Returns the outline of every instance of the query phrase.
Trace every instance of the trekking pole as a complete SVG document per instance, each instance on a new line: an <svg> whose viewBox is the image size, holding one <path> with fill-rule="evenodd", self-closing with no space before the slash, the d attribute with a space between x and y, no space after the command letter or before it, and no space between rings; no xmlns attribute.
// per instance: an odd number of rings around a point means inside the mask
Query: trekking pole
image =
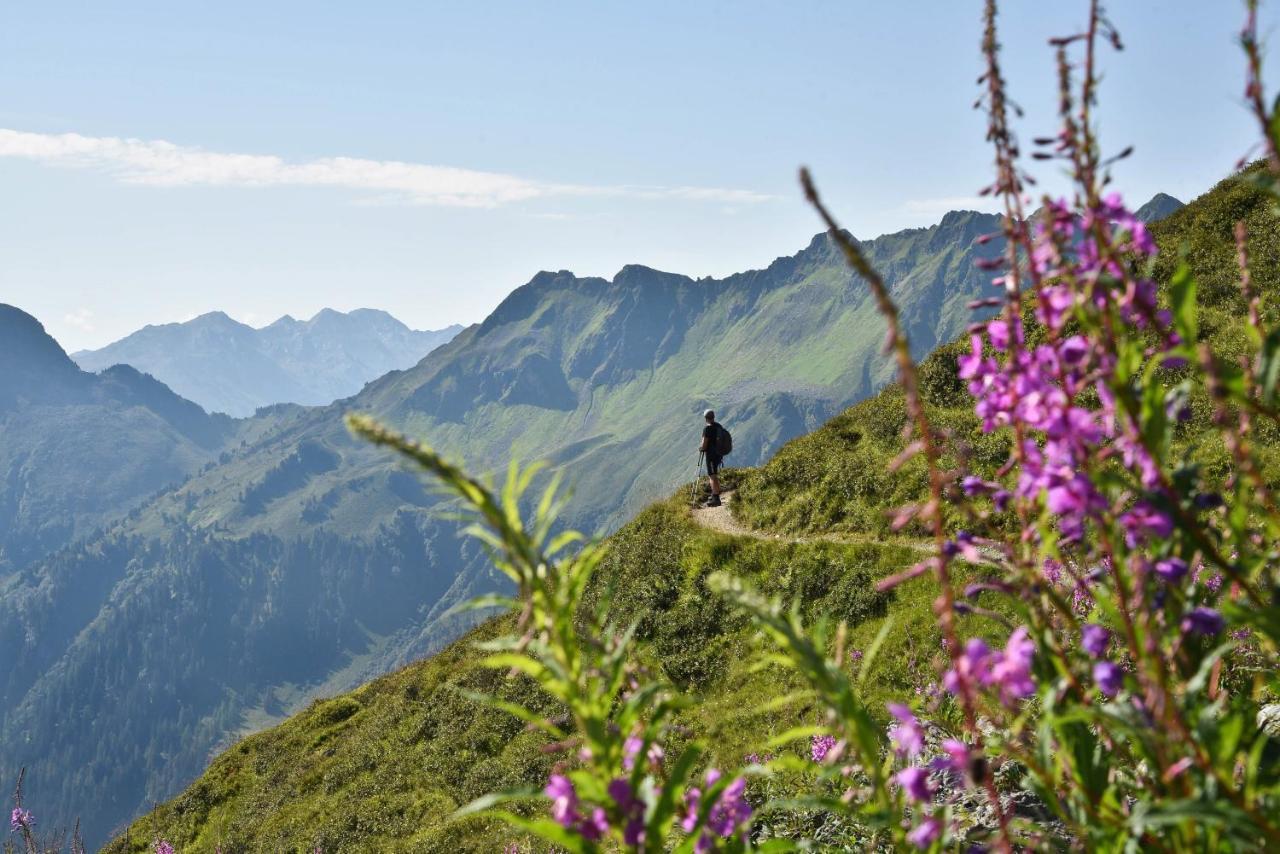
<svg viewBox="0 0 1280 854"><path fill-rule="evenodd" d="M698 493L702 475L703 463L705 452L700 451L697 464L695 471L695 479L691 487L690 500L696 503L698 499Z"/></svg>

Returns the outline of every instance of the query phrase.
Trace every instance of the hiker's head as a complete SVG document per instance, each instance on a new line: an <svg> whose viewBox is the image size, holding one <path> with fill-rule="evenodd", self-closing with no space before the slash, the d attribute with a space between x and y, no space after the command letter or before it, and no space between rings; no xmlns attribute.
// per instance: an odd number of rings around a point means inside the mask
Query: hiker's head
<svg viewBox="0 0 1280 854"><path fill-rule="evenodd" d="M715 418L715 414L713 410L709 409L704 411L704 419L709 423L714 422Z"/></svg>

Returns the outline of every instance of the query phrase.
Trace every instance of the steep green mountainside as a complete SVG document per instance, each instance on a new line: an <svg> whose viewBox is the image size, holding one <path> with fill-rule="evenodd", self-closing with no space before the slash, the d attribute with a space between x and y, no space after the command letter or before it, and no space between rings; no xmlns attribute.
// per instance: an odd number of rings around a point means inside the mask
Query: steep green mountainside
<svg viewBox="0 0 1280 854"><path fill-rule="evenodd" d="M225 416L209 416L199 406L176 395L160 382L123 365L94 376L79 369L36 319L11 306L0 304L0 578L117 519L157 492L181 482L215 457L238 436L239 425Z"/></svg>
<svg viewBox="0 0 1280 854"><path fill-rule="evenodd" d="M286 316L259 330L234 320L221 312L212 312L185 322L149 326L98 350L76 352L72 357L85 370L98 371L124 363L157 377L179 393L211 411L240 417L252 415L258 408L280 403L322 405L355 394L368 382L392 370L408 368L463 329L456 325L433 331L413 330L382 310L360 309L345 314L326 308L305 322Z"/></svg>
<svg viewBox="0 0 1280 854"><path fill-rule="evenodd" d="M466 627L443 614L452 604L498 583L474 549L432 511L438 499L396 461L349 438L341 418L348 410L368 411L481 469L503 469L510 458L547 459L570 474L576 491L565 522L590 530L609 530L692 474L701 409L713 404L734 431L738 465L760 464L780 446L886 382L890 372L880 352L884 330L866 294L822 235L802 251L760 270L719 280L696 280L631 266L609 281L545 272L512 294L493 314L408 370L389 373L352 398L318 409L276 408L245 422L245 431L271 420L223 460L103 533L32 568L0 598L0 642L16 653L0 660L0 779L27 765L29 795L54 817L81 814L92 842L147 803L168 798L205 766L210 752L305 705L311 697L345 690L441 647ZM921 353L964 329L967 302L990 288L973 259L1000 250L998 242L980 247L973 240L998 226L995 216L953 212L938 225L866 241L867 251L889 273Z"/></svg>
<svg viewBox="0 0 1280 854"><path fill-rule="evenodd" d="M760 698L780 696L790 688L777 672L748 672L744 652L756 636L704 586L708 573L721 569L749 579L766 591L799 601L810 616L824 613L850 622L850 647L862 650L887 618L895 622L868 682L869 705L881 709L884 698L909 694L936 677L941 642L931 604L936 592L929 577L917 578L884 595L874 592L873 580L920 559L910 532L888 533L886 510L923 495L924 478L918 461L891 475L888 464L901 450L905 410L900 389L893 386L853 406L816 431L788 443L761 468L731 473L739 492L733 507L738 520L760 532L761 538L718 534L696 525L680 497L651 506L610 539L610 554L600 572L600 584L612 585L619 618L640 620L640 660L703 701L683 722L714 746L711 762L733 763L777 733L805 720L805 709L759 714ZM142 851L145 841L161 835L192 850L248 850L493 851L519 836L483 818L450 824L445 817L474 797L506 786L541 783L555 757L542 752L543 742L514 718L468 701L464 691L496 692L536 706L537 694L528 683L475 667L481 656L470 644L507 629L509 617L498 617L429 659L343 695L317 703L278 727L246 739L221 755L186 792L133 825L128 847L119 838L109 851ZM1164 251L1154 273L1164 282L1182 249L1201 282L1202 332L1227 353L1240 338L1241 300L1234 287L1232 227L1239 217L1250 224L1255 280L1267 304L1280 295L1280 233L1266 197L1230 179L1159 225L1156 234ZM939 348L921 365L922 383L934 420L976 450L973 463L979 470L997 465L1005 453L1001 437L982 435L955 369L960 343ZM1209 401L1198 389L1181 440L1209 469L1224 472L1222 443L1209 423ZM1270 472L1280 473L1280 434L1259 430ZM968 616L962 634L991 634L993 624ZM783 795L794 782L783 777L767 785ZM820 827L806 825L803 832L820 836Z"/></svg>
<svg viewBox="0 0 1280 854"><path fill-rule="evenodd" d="M510 617L490 621L433 657L336 698L319 701L281 726L248 738L221 755L186 792L130 827L129 846L121 838L106 851L143 853L153 838L163 837L185 851L347 851L494 852L521 837L498 823L482 819L449 824L447 817L471 800L496 789L543 782L559 754L546 751L547 740L514 718L468 699L464 692L493 693L556 713L529 681L479 668L475 643L510 629ZM694 525L684 502L678 498L652 505L610 539L611 553L602 572L614 585L614 602L621 618L640 618L641 660L686 691L707 701L680 722L715 746L710 764L737 764L762 738L811 721L805 709L759 713L760 700L796 689L779 672L748 673L745 652L756 639L745 619L725 608L704 583L711 571L729 571L773 594L802 599L809 614L831 613L849 621L851 647L864 650L890 615L895 623L869 681L881 698L912 691L941 660L941 635L929 607L937 589L925 578L883 595L874 591L873 581L920 558L911 541L870 544L796 543L728 537ZM975 617L964 625L967 632L996 633Z"/></svg>

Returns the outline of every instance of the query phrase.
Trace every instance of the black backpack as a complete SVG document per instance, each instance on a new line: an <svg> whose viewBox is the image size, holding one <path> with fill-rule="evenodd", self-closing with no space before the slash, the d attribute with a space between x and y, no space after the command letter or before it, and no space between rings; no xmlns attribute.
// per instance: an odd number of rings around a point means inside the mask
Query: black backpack
<svg viewBox="0 0 1280 854"><path fill-rule="evenodd" d="M732 437L728 430L721 425L717 423L718 429L715 442L715 453L720 457L724 457L728 455L732 452L733 446Z"/></svg>

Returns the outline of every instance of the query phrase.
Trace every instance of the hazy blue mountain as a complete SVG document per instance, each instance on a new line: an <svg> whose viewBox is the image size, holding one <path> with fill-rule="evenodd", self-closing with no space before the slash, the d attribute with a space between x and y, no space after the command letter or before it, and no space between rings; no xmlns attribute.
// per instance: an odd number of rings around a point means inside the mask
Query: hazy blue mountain
<svg viewBox="0 0 1280 854"><path fill-rule="evenodd" d="M1165 193L1158 193L1134 212L1138 219L1146 223L1153 223L1169 216L1184 207L1185 203Z"/></svg>
<svg viewBox="0 0 1280 854"><path fill-rule="evenodd" d="M212 312L183 323L150 325L102 349L76 352L72 357L84 370L99 371L116 364L127 364L153 375L209 411L247 417L260 407L280 403L322 405L355 394L368 382L392 370L410 367L432 350L451 339L463 328L456 325L434 331L413 330L385 312L365 308L346 313L325 309L306 322L286 316L259 330L236 321L221 312Z"/></svg>
<svg viewBox="0 0 1280 854"><path fill-rule="evenodd" d="M735 435L734 465L757 465L787 441L887 383L893 370L882 354L883 328L865 286L848 269L826 235L820 235L797 254L725 279L693 279L640 266L627 266L611 280L577 277L567 271L538 273L487 317L406 370L390 372L350 398L325 407L270 409L245 422L243 447L87 542L65 549L34 567L0 596L0 647L17 653L0 657L0 780L28 766L29 795L53 816L82 816L94 842L148 802L166 799L200 771L212 751L242 733L275 721L317 694L334 693L430 652L458 634L463 624L444 615L452 604L499 582L452 523L435 512L437 499L399 460L350 438L341 419L349 411L370 412L482 470L504 470L508 459L546 459L567 472L576 490L565 517L574 526L607 531L693 473L702 408L714 406ZM976 237L999 229L996 216L959 211L931 228L913 229L863 243L889 280L920 354L961 333L972 317L967 302L990 293L989 274L974 268L975 256L1002 252L1000 240L978 247Z"/></svg>
<svg viewBox="0 0 1280 854"><path fill-rule="evenodd" d="M129 512L157 491L177 484L218 455L237 433L237 424L224 415L211 416L158 381L127 366L117 366L96 375L80 370L36 319L12 306L0 304L0 578Z"/></svg>

